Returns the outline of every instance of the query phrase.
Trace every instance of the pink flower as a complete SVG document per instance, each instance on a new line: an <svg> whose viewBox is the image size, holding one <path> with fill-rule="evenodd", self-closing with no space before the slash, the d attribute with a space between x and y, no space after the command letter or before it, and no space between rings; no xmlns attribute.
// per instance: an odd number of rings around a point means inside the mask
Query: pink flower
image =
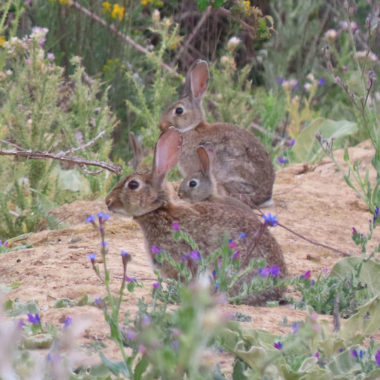
<svg viewBox="0 0 380 380"><path fill-rule="evenodd" d="M178 221L174 221L172 224L172 229L178 232L180 231L179 224L179 222Z"/></svg>

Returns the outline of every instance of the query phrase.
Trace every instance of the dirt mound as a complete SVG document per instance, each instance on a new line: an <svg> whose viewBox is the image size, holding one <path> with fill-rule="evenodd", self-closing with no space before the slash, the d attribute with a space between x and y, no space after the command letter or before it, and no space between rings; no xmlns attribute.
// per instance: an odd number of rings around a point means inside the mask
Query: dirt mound
<svg viewBox="0 0 380 380"><path fill-rule="evenodd" d="M27 243L31 247L1 255L0 266L0 285L8 285L17 281L20 285L6 294L7 299L37 302L42 311L41 320L60 326L66 316L86 318L90 323L78 343L91 354L96 342L106 343L105 354L113 358L119 358L117 349L108 338L109 330L104 320L102 311L92 306L87 306L58 309L53 307L55 301L60 298L78 300L85 294L93 298L104 295L105 291L92 270L87 254L99 251L100 244L97 231L83 221L88 215L106 211L103 200L92 202L78 201L53 210L52 214L68 226L60 230L40 232L29 236ZM276 215L281 224L304 236L349 254L361 255L351 239L352 226L363 232L367 232L369 215L367 207L345 183L343 178L329 159L324 159L319 165L296 164L277 172L274 193L274 205L264 211ZM107 240L109 244L109 268L112 274L112 287L117 292L122 274L120 249L124 249L131 253L133 259L129 267L129 275L137 278L146 285L144 289L139 289L125 301L124 308L133 312L136 308L137 299L142 295L147 296L154 278L153 272L145 254L142 233L134 221L112 215L107 224ZM271 229L283 249L286 261L291 275L299 275L310 269L315 276L324 268L330 268L342 257L341 253L318 245L314 245L279 226ZM292 309L290 305L271 308L225 305L226 311L243 313L252 317L252 321L244 325L264 329L280 334L288 331L280 324L286 315L290 323L303 319L305 312ZM362 160L361 166L370 168L370 179L376 178L369 162L374 153L369 142L350 149L350 157ZM93 355L87 360L98 360L98 355ZM342 161L343 153L338 151L338 155ZM379 233L373 240L379 242Z"/></svg>

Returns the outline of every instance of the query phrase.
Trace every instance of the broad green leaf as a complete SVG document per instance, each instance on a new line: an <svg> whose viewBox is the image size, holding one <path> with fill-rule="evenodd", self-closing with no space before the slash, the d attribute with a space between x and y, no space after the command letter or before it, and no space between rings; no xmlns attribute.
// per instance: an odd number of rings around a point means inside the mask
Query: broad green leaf
<svg viewBox="0 0 380 380"><path fill-rule="evenodd" d="M134 380L141 380L143 374L147 368L149 364L149 363L146 357L144 356L138 363L135 368L134 373Z"/></svg>
<svg viewBox="0 0 380 380"><path fill-rule="evenodd" d="M207 0L197 0L197 4L200 11L202 12L206 9L209 4L209 1Z"/></svg>
<svg viewBox="0 0 380 380"><path fill-rule="evenodd" d="M380 293L380 263L372 260L368 260L363 262L359 277L358 278L362 283L367 284L369 292L374 296L379 295ZM363 259L359 257L349 257L341 259L338 263L335 264L330 273L330 277L337 277L341 279L348 278L352 274L356 275L356 267L361 263Z"/></svg>

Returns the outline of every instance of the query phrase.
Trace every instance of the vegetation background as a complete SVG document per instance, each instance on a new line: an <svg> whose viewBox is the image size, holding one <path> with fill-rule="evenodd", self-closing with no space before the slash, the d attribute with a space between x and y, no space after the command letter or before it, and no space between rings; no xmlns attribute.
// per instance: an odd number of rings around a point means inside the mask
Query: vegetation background
<svg viewBox="0 0 380 380"><path fill-rule="evenodd" d="M76 200L91 200L102 198L123 175L131 170L127 162L133 157L128 142L129 133L134 132L144 145L148 163L159 132L158 122L165 107L178 96L187 69L198 57L210 62L211 81L205 101L207 120L232 122L250 130L259 137L270 153L276 169L298 162L316 163L326 154L336 163L338 173L366 204L370 217L368 234L354 231L352 237L363 253L359 261L343 264L335 270L336 277L319 277L312 285L307 276L295 285L302 294L297 306L312 307L319 312L333 313L332 301L338 293L341 298L341 314L356 315L358 305L372 302L361 311L377 307L378 293L369 279L364 292L362 268L370 265L377 270L378 244L372 251L366 248L379 221L380 186L380 95L378 81L380 70L380 6L376 0L286 0L282 1L204 0L177 1L171 0L2 0L0 7L0 252L10 254L22 236L49 228L58 228L63 225L49 211L55 207ZM340 357L325 349L325 360L309 360L292 349L279 360L275 353L272 358L282 376L298 373L300 379L311 367L325 370L326 362L340 369L333 374L342 378L348 373L376 379L380 357L373 340L367 346L365 360L360 354L357 337L346 333L345 354ZM267 349L278 351L269 338L241 331L235 326L217 338L237 357L235 365L236 378L254 378L268 366L261 355ZM346 149L344 168L335 158L333 150L358 144L368 139L375 151L371 164L377 175L374 183L358 162L352 162ZM158 357L137 361L139 345L133 347L134 356L115 367L104 359L105 366L113 373L138 378L151 365L156 368ZM120 306L109 291L107 301L113 312L105 315L111 327L111 336L123 347L123 341L117 328ZM161 295L166 302L185 300L194 307L191 298L179 283L175 283L176 297ZM149 375L172 377L177 363L172 357L166 369ZM323 302L317 299L321 289L330 289L337 288ZM250 343L259 349L237 355L235 347L242 347L242 340L247 351ZM184 370L190 378L209 378L198 368L194 373ZM305 321L307 333L299 339L308 339L313 322ZM33 314L30 324L45 330ZM207 309L213 301L200 300L198 304ZM258 358L263 367L253 367L252 358ZM331 345L344 338L331 335ZM216 335L216 331L201 348L207 347ZM167 315L167 310L155 311L160 315ZM173 319L181 321L180 310Z"/></svg>

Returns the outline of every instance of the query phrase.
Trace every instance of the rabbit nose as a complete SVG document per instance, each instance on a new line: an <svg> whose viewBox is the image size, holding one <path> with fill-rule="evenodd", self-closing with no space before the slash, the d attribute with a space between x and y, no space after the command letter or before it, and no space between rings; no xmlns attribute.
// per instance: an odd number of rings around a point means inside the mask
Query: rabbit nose
<svg viewBox="0 0 380 380"><path fill-rule="evenodd" d="M172 125L169 122L162 120L159 123L159 127L162 132L164 132Z"/></svg>

